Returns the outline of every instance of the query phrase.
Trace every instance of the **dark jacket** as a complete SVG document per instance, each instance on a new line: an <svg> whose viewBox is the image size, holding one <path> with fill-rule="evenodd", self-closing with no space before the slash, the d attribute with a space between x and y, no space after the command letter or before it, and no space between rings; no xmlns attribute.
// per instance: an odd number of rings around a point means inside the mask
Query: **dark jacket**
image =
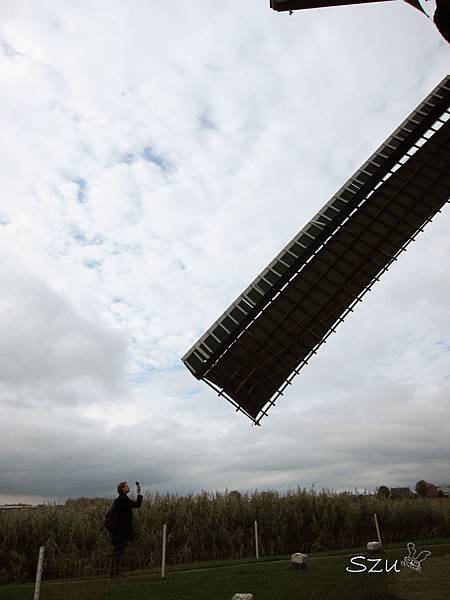
<svg viewBox="0 0 450 600"><path fill-rule="evenodd" d="M114 529L111 534L111 541L113 545L125 543L133 540L135 536L133 528L133 520L132 509L141 507L143 496L138 494L136 502L132 500L124 493L120 493L113 503L113 508L115 512L115 520Z"/></svg>

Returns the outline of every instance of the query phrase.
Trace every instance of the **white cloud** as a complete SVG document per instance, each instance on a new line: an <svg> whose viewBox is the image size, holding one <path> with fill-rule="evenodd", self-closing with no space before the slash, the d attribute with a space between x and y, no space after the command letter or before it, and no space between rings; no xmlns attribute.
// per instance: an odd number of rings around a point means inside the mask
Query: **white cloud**
<svg viewBox="0 0 450 600"><path fill-rule="evenodd" d="M39 2L39 6L25 1L2 3L0 71L4 84L0 101L3 134L0 227L2 262L0 409L3 431L1 452L10 469L0 492L56 496L108 492L110 482L139 470L155 487L183 489L295 485L298 481L338 487L375 485L382 474L395 484L430 475L444 481L445 397L448 392L449 331L446 322L448 290L448 210L439 216L306 369L261 428L254 428L180 366L180 357L280 249L447 73L449 51L428 19L403 3L299 12L290 17L272 12L265 1L173 3ZM419 422L428 424L419 449L406 452L420 433ZM383 470L387 457L373 447L393 450L390 470ZM114 449L118 435L128 440L120 457ZM44 478L44 468L55 466Z"/></svg>

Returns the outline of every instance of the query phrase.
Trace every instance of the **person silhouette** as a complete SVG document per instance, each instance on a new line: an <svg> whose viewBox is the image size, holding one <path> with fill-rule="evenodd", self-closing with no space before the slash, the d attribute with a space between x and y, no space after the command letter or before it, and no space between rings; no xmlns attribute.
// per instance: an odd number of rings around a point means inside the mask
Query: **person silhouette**
<svg viewBox="0 0 450 600"><path fill-rule="evenodd" d="M118 495L113 504L112 509L113 517L111 531L111 539L112 549L110 571L111 578L115 578L121 575L120 570L120 566L128 543L135 539L135 532L133 528L133 509L137 509L142 505L143 497L141 494L141 486L139 482L136 482L136 487L137 497L135 501L129 498L128 495L130 488L127 482L120 482L117 486Z"/></svg>

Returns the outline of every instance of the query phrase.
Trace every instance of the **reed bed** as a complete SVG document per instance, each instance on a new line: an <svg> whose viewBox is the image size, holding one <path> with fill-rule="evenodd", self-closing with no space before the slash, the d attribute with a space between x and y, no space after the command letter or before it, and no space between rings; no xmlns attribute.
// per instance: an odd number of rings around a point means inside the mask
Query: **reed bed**
<svg viewBox="0 0 450 600"><path fill-rule="evenodd" d="M373 496L297 489L286 493L273 491L242 494L206 492L184 496L174 495L147 494L141 508L135 512L135 524L139 537L127 550L128 564L148 568L161 563L162 525L167 524L167 565L194 563L205 560L241 559L255 557L254 520L258 522L260 556L275 556L301 551L317 551L356 547L376 538L372 513L377 513L385 543L435 537L450 537L450 499L433 499L409 498L393 500ZM33 579L39 547L45 543L47 571L61 577L69 577L73 573L95 574L98 565L107 563L110 552L109 536L103 527L103 519L112 500L81 498L67 501L64 506L51 505L18 511L0 511L0 583L29 581Z"/></svg>

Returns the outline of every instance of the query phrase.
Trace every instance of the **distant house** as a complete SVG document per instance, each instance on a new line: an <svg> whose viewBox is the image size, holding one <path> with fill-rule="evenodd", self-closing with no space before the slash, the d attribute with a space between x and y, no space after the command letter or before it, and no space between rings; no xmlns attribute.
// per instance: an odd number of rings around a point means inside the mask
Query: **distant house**
<svg viewBox="0 0 450 600"><path fill-rule="evenodd" d="M410 488L408 487L394 487L390 488L391 498L395 498L410 497L414 495Z"/></svg>
<svg viewBox="0 0 450 600"><path fill-rule="evenodd" d="M20 504L8 504L0 505L0 511L15 510L21 510L33 508L33 506L28 504L22 504L18 503Z"/></svg>
<svg viewBox="0 0 450 600"><path fill-rule="evenodd" d="M442 496L442 495L446 497L450 497L450 485L436 485L436 487L438 495Z"/></svg>

